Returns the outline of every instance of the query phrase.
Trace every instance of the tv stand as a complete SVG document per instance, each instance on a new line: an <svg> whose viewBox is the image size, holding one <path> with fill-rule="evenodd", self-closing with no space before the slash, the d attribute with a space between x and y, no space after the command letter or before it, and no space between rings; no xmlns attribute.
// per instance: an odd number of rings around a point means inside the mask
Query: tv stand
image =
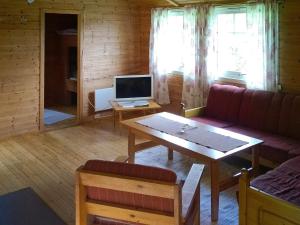
<svg viewBox="0 0 300 225"><path fill-rule="evenodd" d="M162 107L154 101L152 100L146 100L147 105L140 105L136 104L131 106L132 107L126 107L119 105L124 103L125 103L123 100L123 103L120 101L111 101L111 103L113 110L113 115L114 129L116 126L116 118L118 114L118 118L119 122L122 121L123 119L123 113L133 112L142 111L145 116L147 112L157 113L156 112ZM141 101L128 101L127 102L131 103L133 102L138 103ZM121 127L121 124L119 123L119 127ZM144 102L145 104L145 100L141 100Z"/></svg>

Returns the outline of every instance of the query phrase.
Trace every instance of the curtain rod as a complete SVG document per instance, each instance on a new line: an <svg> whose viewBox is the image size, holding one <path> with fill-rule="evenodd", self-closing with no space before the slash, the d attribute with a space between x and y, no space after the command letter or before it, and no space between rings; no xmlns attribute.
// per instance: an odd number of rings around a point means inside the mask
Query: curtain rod
<svg viewBox="0 0 300 225"><path fill-rule="evenodd" d="M195 5L200 5L207 4L217 6L227 5L240 4L251 4L255 3L264 2L260 0L236 0L224 1L217 0L219 1L210 1L192 2L184 4L178 4L178 6L174 6L158 7L161 8L168 8L173 9L187 7L192 5L197 6ZM276 0L279 4L283 4L286 0Z"/></svg>

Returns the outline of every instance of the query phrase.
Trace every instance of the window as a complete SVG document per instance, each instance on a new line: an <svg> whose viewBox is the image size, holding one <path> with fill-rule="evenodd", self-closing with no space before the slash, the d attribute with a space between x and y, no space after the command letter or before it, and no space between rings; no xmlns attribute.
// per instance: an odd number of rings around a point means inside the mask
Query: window
<svg viewBox="0 0 300 225"><path fill-rule="evenodd" d="M166 31L165 29L165 34L163 37L163 45L166 45L165 46L164 50L167 55L166 62L168 64L169 72L182 72L183 68L183 60L184 32L184 15L183 11L177 10L169 10L168 13Z"/></svg>
<svg viewBox="0 0 300 225"><path fill-rule="evenodd" d="M222 77L239 80L246 84L248 88L276 90L277 68L277 44L278 32L277 13L269 12L271 9L262 4L251 4L247 5L242 5L238 7L231 8L227 7L219 7L214 9L209 19L208 51L207 68L209 81L212 82Z"/></svg>
<svg viewBox="0 0 300 225"><path fill-rule="evenodd" d="M215 34L214 40L215 44L215 58L216 72L218 77L224 77L234 79L244 79L247 69L246 70L247 62L247 16L245 8L239 8L225 9L224 8L216 10L214 21L213 31Z"/></svg>

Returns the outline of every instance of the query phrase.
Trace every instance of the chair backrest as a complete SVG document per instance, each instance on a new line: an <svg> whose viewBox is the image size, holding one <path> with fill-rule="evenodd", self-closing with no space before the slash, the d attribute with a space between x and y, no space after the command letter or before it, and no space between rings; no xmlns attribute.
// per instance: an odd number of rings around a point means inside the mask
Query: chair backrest
<svg viewBox="0 0 300 225"><path fill-rule="evenodd" d="M86 225L88 215L93 215L102 218L107 218L119 221L124 221L124 224L132 223L135 224L181 224L181 186L176 182L177 178L175 172L160 168L131 164L98 160L91 160L77 170L76 187L76 225Z"/></svg>

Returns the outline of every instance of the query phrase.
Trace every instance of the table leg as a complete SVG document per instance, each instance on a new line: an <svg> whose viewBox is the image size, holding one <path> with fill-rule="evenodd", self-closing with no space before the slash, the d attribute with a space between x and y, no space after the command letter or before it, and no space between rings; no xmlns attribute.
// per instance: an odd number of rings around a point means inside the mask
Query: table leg
<svg viewBox="0 0 300 225"><path fill-rule="evenodd" d="M122 127L121 122L123 119L123 115L121 111L118 112L119 116L119 119L118 124L120 136L122 134L121 129Z"/></svg>
<svg viewBox="0 0 300 225"><path fill-rule="evenodd" d="M130 163L134 163L135 157L135 135L129 128L128 135L128 155L129 157L128 162Z"/></svg>
<svg viewBox="0 0 300 225"><path fill-rule="evenodd" d="M174 153L172 149L170 148L168 148L168 160L173 160L174 157L173 156Z"/></svg>
<svg viewBox="0 0 300 225"><path fill-rule="evenodd" d="M173 150L170 148L168 148L168 160L173 160Z"/></svg>
<svg viewBox="0 0 300 225"><path fill-rule="evenodd" d="M113 120L114 130L116 127L116 112L117 111L113 110Z"/></svg>
<svg viewBox="0 0 300 225"><path fill-rule="evenodd" d="M259 149L257 147L253 147L252 150L252 163L253 175L254 177L258 175L259 171L259 164L260 166L259 159Z"/></svg>
<svg viewBox="0 0 300 225"><path fill-rule="evenodd" d="M211 219L212 221L216 221L218 220L219 208L219 169L219 165L218 161L214 161L216 160L212 161L211 161L210 165L211 175Z"/></svg>

